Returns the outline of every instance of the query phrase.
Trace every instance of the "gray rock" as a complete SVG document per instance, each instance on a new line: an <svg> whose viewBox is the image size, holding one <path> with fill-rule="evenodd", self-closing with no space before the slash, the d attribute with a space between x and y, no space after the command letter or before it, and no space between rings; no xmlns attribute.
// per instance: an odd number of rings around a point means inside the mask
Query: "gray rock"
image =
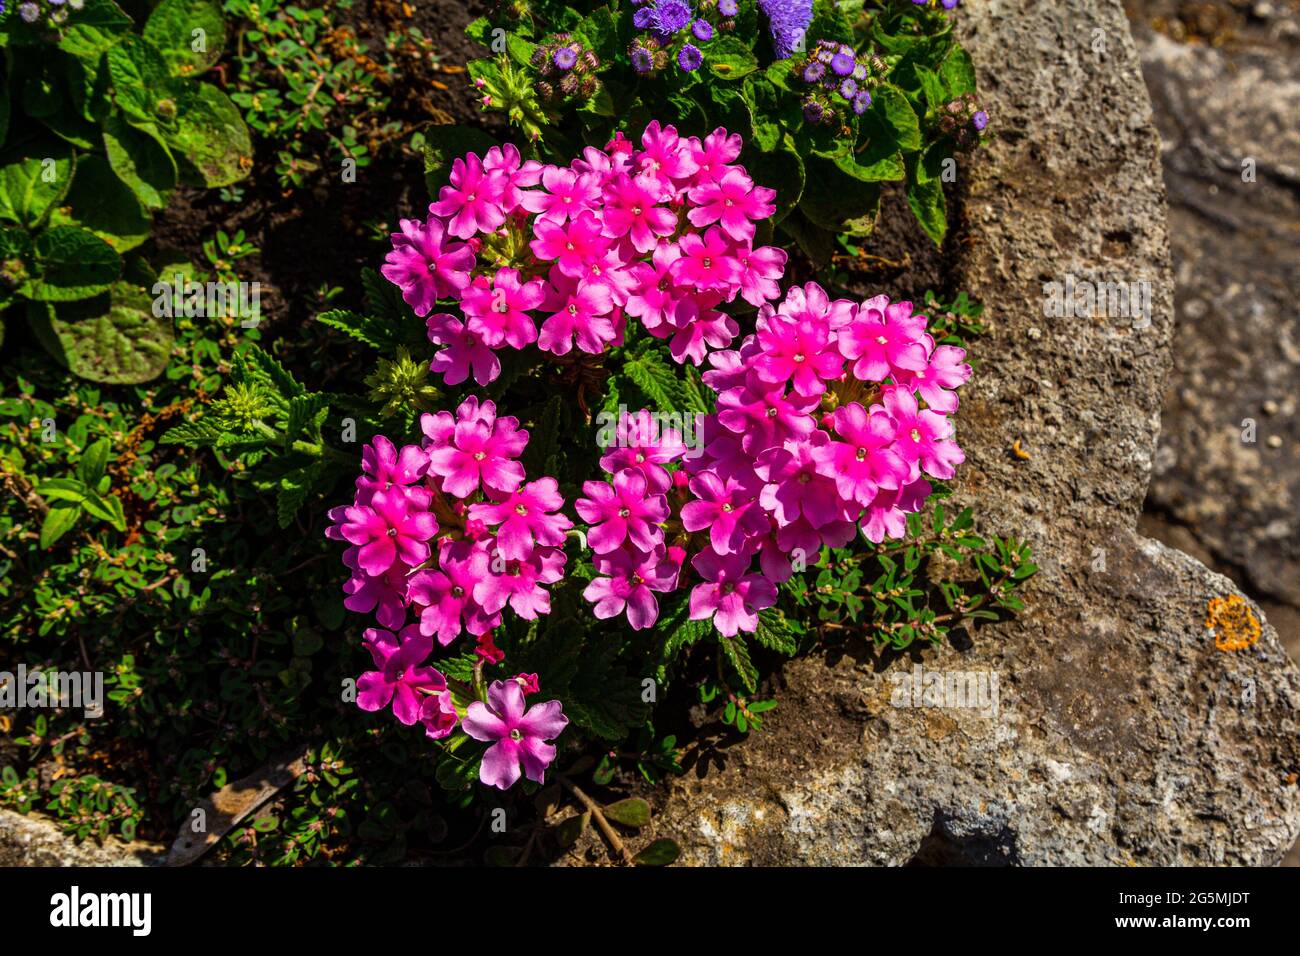
<svg viewBox="0 0 1300 956"><path fill-rule="evenodd" d="M999 0L962 11L959 21L1000 139L974 163L964 195L970 245L958 244L958 283L984 301L994 328L976 347L977 374L963 396L957 427L969 460L959 472L958 498L976 506L983 528L1030 539L1042 570L1025 593L1030 609L1016 620L978 629L969 648L947 646L918 655L926 669L995 675L999 691L996 718L972 710L893 707L894 675L915 665L907 659L884 661L863 647L832 661L807 658L785 667L778 707L744 746L728 749L724 769L678 779L660 801L653 835L676 837L694 864L889 864L945 862L1047 864L1273 864L1300 832L1300 792L1291 778L1300 767L1300 675L1266 622L1258 645L1236 653L1217 651L1204 623L1209 600L1239 592L1232 581L1134 530L1153 467L1174 322L1160 145L1125 15L1117 0ZM1067 273L1093 282L1150 282L1151 320L1103 316L1066 319L1044 317L1044 283L1064 281ZM1018 438L1030 459L1009 454Z"/></svg>
<svg viewBox="0 0 1300 956"><path fill-rule="evenodd" d="M0 810L0 867L9 866L144 866L162 859L159 849L141 844L126 844L111 838L102 845L89 841L78 843L63 835L51 821L38 815L22 815L6 810Z"/></svg>

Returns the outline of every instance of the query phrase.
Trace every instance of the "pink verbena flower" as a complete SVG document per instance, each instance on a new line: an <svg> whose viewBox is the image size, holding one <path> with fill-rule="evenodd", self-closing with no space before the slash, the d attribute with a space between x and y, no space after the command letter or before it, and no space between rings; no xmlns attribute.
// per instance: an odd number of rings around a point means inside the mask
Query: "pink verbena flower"
<svg viewBox="0 0 1300 956"><path fill-rule="evenodd" d="M378 434L362 450L362 475L355 480L359 493L357 501L362 504L368 503L372 494L376 491L387 490L394 485L406 487L414 484L421 479L428 464L427 455L416 445L405 445L399 452L388 438Z"/></svg>
<svg viewBox="0 0 1300 956"><path fill-rule="evenodd" d="M833 420L835 432L843 440L830 442L814 450L813 454L821 473L835 481L839 495L846 500L865 505L870 503L880 488L897 488L909 471L908 465L893 447L897 429L889 416L874 408L870 413L858 403L851 403L836 409Z"/></svg>
<svg viewBox="0 0 1300 956"><path fill-rule="evenodd" d="M471 702L461 723L462 729L473 739L492 744L483 755L480 771L480 782L504 790L518 782L522 769L524 777L537 783L545 783L545 771L557 755L555 746L546 742L559 736L568 723L559 700L553 700L535 705L525 711L525 693L516 681L494 681L487 690L488 703Z"/></svg>
<svg viewBox="0 0 1300 956"><path fill-rule="evenodd" d="M693 587L689 601L689 616L691 620L712 619L719 633L731 637L741 631L754 632L757 628L757 612L776 603L776 587L762 574L748 572L750 558L739 554L721 555L705 549L694 556L691 564L706 582Z"/></svg>
<svg viewBox="0 0 1300 956"><path fill-rule="evenodd" d="M521 200L522 207L532 213L537 214L537 223L562 224L578 216L581 212L591 210L599 206L601 202L601 177L595 173L581 172L548 165L541 172L542 190L534 190L524 193Z"/></svg>
<svg viewBox="0 0 1300 956"><path fill-rule="evenodd" d="M585 482L582 488L586 497L575 500L575 507L580 517L591 526L587 537L588 543L595 553L604 554L611 552L627 541L642 551L651 551L663 543L663 529L658 525L668 517L668 508L665 496L661 494L648 496L646 478L640 471L628 469L614 475L612 484L596 481Z"/></svg>
<svg viewBox="0 0 1300 956"><path fill-rule="evenodd" d="M425 223L412 219L399 220L400 231L391 235L392 246L379 272L400 288L404 299L420 317L427 315L435 305L437 299L453 295L468 286L475 259L469 246L460 242L448 241L444 224L438 218L431 218Z"/></svg>
<svg viewBox="0 0 1300 956"><path fill-rule="evenodd" d="M919 371L926 368L928 355L925 340L926 321L924 316L912 314L911 302L889 304L887 296L879 296L859 306L853 320L838 332L837 342L844 357L853 361L852 370L855 377L862 381L880 382L900 370Z"/></svg>
<svg viewBox="0 0 1300 956"><path fill-rule="evenodd" d="M481 635L500 624L500 614L489 614L473 597L473 590L477 582L488 576L490 559L487 548L470 541L454 541L445 538L440 545L438 569L421 570L410 577L407 591L410 601L418 613L421 633L436 637L441 645L446 646L459 636L463 627L473 635Z"/></svg>
<svg viewBox="0 0 1300 956"><path fill-rule="evenodd" d="M953 423L940 413L929 409L920 410L914 395L908 388L896 386L885 388L882 398L883 407L894 423L897 455L912 468L911 478L915 479L918 466L932 477L946 480L955 476L955 466L965 460L964 453L955 441L949 440L955 430Z"/></svg>
<svg viewBox="0 0 1300 956"><path fill-rule="evenodd" d="M491 502L471 505L469 511L471 517L496 528L497 545L503 558L514 560L526 560L537 545L563 546L567 529L572 528L572 522L566 515L555 513L564 505L564 498L559 494L557 481L549 476L528 483L507 496L493 496L498 499Z"/></svg>
<svg viewBox="0 0 1300 956"><path fill-rule="evenodd" d="M357 681L357 705L367 711L381 710L391 703L394 714L401 723L411 725L419 720L423 691L439 692L447 689L445 677L433 667L421 666L427 659L432 649L432 641L421 633L414 624L401 629L400 639L389 631L374 628L366 629L363 639L377 669L362 674Z"/></svg>
<svg viewBox="0 0 1300 956"><path fill-rule="evenodd" d="M503 181L500 198L502 209L507 215L520 206L525 188L535 186L541 178L544 165L535 160L523 161L518 149L512 143L499 147L495 146L488 150L483 159L483 169L489 175L498 174Z"/></svg>
<svg viewBox="0 0 1300 956"><path fill-rule="evenodd" d="M457 421L448 445L429 449L429 475L441 477L441 490L458 498L468 497L482 484L485 488L504 493L514 492L525 479L524 469L514 458L521 454L528 441L528 432L518 428L518 420L509 416L496 419L493 405L491 425L480 419Z"/></svg>
<svg viewBox="0 0 1300 956"><path fill-rule="evenodd" d="M755 222L772 216L777 208L772 201L776 195L774 190L756 186L741 168L732 167L715 181L695 186L689 193L690 199L697 204L687 215L691 223L701 228L716 222L736 242L750 243L755 235Z"/></svg>
<svg viewBox="0 0 1300 956"><path fill-rule="evenodd" d="M934 349L925 368L917 371L897 370L893 375L899 384L917 392L930 408L937 412L948 414L955 412L960 404L955 390L970 378L972 371L971 366L964 362L965 350L954 346L942 345Z"/></svg>
<svg viewBox="0 0 1300 956"><path fill-rule="evenodd" d="M379 624L393 631L401 627L406 621L407 565L397 561L383 575L371 576L360 567L358 556L360 548L355 546L346 549L343 556L343 563L354 572L343 585L345 608L358 613L367 614L373 611Z"/></svg>
<svg viewBox="0 0 1300 956"><path fill-rule="evenodd" d="M445 384L456 385L466 381L472 370L474 379L481 387L495 380L500 373L500 362L494 351L485 343L480 336L450 314L438 313L427 318L428 337L432 343L443 346L442 350L435 354L429 365L430 370L443 375Z"/></svg>
<svg viewBox="0 0 1300 956"><path fill-rule="evenodd" d="M538 341L539 348L557 355L566 355L572 350L575 339L580 350L594 355L603 351L605 345L619 337L611 315L615 308L609 288L598 284L583 284L554 270L551 274L547 297L542 307L543 311L551 313L542 326Z"/></svg>
<svg viewBox="0 0 1300 956"><path fill-rule="evenodd" d="M357 504L334 509L328 514L335 525L330 536L339 538L359 547L357 565L369 575L376 576L384 574L399 561L408 566L417 566L429 557L428 541L439 531L437 521L427 509L428 498L394 488L387 491L374 492L368 505Z"/></svg>
<svg viewBox="0 0 1300 956"><path fill-rule="evenodd" d="M625 546L603 555L596 555L593 562L598 575L583 590L583 598L594 603L593 614L599 619L612 618L626 611L629 624L635 631L651 627L658 618L658 604L653 592L665 593L675 590L681 561L674 561L662 547L648 553L629 549Z"/></svg>
<svg viewBox="0 0 1300 956"><path fill-rule="evenodd" d="M754 481L747 485L733 478L722 479L712 472L704 472L690 479L689 490L696 499L683 505L680 515L684 529L691 532L708 529L712 548L721 555L728 555L742 550L746 539L767 529L767 523L756 503L759 482Z"/></svg>
<svg viewBox="0 0 1300 956"><path fill-rule="evenodd" d="M453 161L449 185L441 188L438 200L430 205L430 213L450 219L447 228L451 235L464 239L470 238L479 232L493 232L506 221L502 204L511 183L500 169L490 172L484 169L482 161L476 154L470 153Z"/></svg>
<svg viewBox="0 0 1300 956"><path fill-rule="evenodd" d="M649 410L641 409L634 416L620 415L615 428L614 448L601 457L599 464L604 471L612 475L629 468L639 471L645 479L648 491L655 494L664 494L670 486L670 475L663 465L683 457L687 450L680 433L672 428L659 429L657 420Z"/></svg>
<svg viewBox="0 0 1300 956"><path fill-rule="evenodd" d="M713 227L703 234L689 233L682 236L678 244L681 255L672 265L670 273L675 283L705 290L720 290L729 291L739 285L742 273L740 263L734 254L735 248L719 228Z"/></svg>
<svg viewBox="0 0 1300 956"><path fill-rule="evenodd" d="M656 179L669 189L674 187L674 181L686 180L698 172L700 166L692 154L689 142L681 140L673 126L662 126L655 119L647 127L642 136L642 151L636 155L636 162L641 172Z"/></svg>
<svg viewBox="0 0 1300 956"><path fill-rule="evenodd" d="M670 209L657 205L664 190L658 181L645 177L623 176L606 188L603 212L603 235L614 240L627 235L636 251L643 254L651 252L660 244L663 237L671 236L677 228L677 217Z"/></svg>
<svg viewBox="0 0 1300 956"><path fill-rule="evenodd" d="M759 307L780 295L778 281L783 275L789 257L785 251L775 247L765 246L750 250L739 257L741 267L740 288L740 295L747 303Z"/></svg>
<svg viewBox="0 0 1300 956"><path fill-rule="evenodd" d="M772 385L784 385L788 380L800 396L818 397L826 391L825 381L839 377L844 361L831 338L829 323L824 319L790 320L775 314L759 325L757 335L762 352L753 367L759 378Z"/></svg>
<svg viewBox="0 0 1300 956"><path fill-rule="evenodd" d="M718 128L704 138L702 142L692 137L688 146L690 156L698 168L692 180L694 186L718 180L729 168L729 164L738 158L743 148L743 138L737 134L729 134L724 128Z"/></svg>
<svg viewBox="0 0 1300 956"><path fill-rule="evenodd" d="M474 597L487 612L495 614L507 605L522 618L529 620L550 612L550 595L541 585L555 583L561 579L566 558L562 550L537 546L525 560L504 559L499 553L493 555L489 576L478 581L474 588Z"/></svg>
<svg viewBox="0 0 1300 956"><path fill-rule="evenodd" d="M583 275L586 263L603 252L609 241L601 236L602 227L600 219L591 210L584 210L570 221L560 224L543 220L537 221L534 226L535 239L529 244L533 253L540 261L554 261L559 272L572 278L577 278Z"/></svg>
<svg viewBox="0 0 1300 956"><path fill-rule="evenodd" d="M479 276L463 291L462 306L468 330L479 337L485 346L496 349L505 343L516 349L521 349L537 340L537 327L528 313L539 308L546 297L546 284L540 278L521 283L519 271L511 268L500 268L493 277Z"/></svg>

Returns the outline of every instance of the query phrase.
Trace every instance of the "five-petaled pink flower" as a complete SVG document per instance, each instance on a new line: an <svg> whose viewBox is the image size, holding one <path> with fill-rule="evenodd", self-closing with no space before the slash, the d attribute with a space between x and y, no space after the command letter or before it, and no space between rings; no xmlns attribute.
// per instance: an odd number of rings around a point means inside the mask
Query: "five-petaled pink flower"
<svg viewBox="0 0 1300 956"><path fill-rule="evenodd" d="M585 482L582 488L586 497L575 500L575 507L580 517L591 526L587 538L590 547L598 554L609 553L627 541L642 551L650 551L663 543L663 529L658 525L668 517L668 508L665 496L661 494L647 496L647 480L640 471L626 469L613 476L613 484L596 481Z"/></svg>
<svg viewBox="0 0 1300 956"><path fill-rule="evenodd" d="M594 603L593 614L599 619L612 618L626 611L629 624L635 631L653 626L658 616L658 604L653 592L669 592L675 589L680 566L671 559L662 548L646 553L622 547L603 555L596 555L593 562L598 575L583 590L583 598Z"/></svg>
<svg viewBox="0 0 1300 956"><path fill-rule="evenodd" d="M400 232L391 235L392 248L387 254L381 274L400 288L404 299L420 317L427 315L439 299L453 295L468 286L475 259L469 246L461 242L448 241L443 221L435 217L424 223L414 219L399 219Z"/></svg>
<svg viewBox="0 0 1300 956"><path fill-rule="evenodd" d="M757 612L776 603L776 588L764 575L748 572L750 557L736 554L720 555L708 549L695 554L691 564L706 582L693 587L689 601L689 616L691 620L712 619L719 632L726 637L734 636L741 630L752 632L757 629Z"/></svg>
<svg viewBox="0 0 1300 956"><path fill-rule="evenodd" d="M496 527L497 544L502 557L511 560L526 560L537 545L558 546L563 545L566 531L572 527L572 521L563 514L555 513L564 505L564 498L558 493L558 482L553 478L546 477L526 484L507 496L493 496L498 500L470 505L470 517Z"/></svg>
<svg viewBox="0 0 1300 956"><path fill-rule="evenodd" d="M434 215L449 218L448 231L458 238L467 239L479 232L493 232L505 222L505 215L500 201L511 184L502 170L486 171L479 157L472 153L453 161L450 184L441 188L438 200L430 205L429 209Z"/></svg>
<svg viewBox="0 0 1300 956"><path fill-rule="evenodd" d="M388 631L375 628L367 629L364 634L364 644L370 652L377 670L364 673L357 680L357 705L367 711L381 710L391 703L394 714L401 723L412 726L419 719L423 692L443 692L448 688L444 676L431 666L422 666L432 651L432 639L421 634L418 626L410 625L400 631L400 638Z"/></svg>
<svg viewBox="0 0 1300 956"><path fill-rule="evenodd" d="M528 432L518 428L517 420L508 416L495 419L490 426L481 420L458 421L448 445L429 449L429 473L442 478L441 490L459 498L466 498L479 487L480 481L487 489L507 493L513 492L525 479L524 469L515 459L527 444Z"/></svg>
<svg viewBox="0 0 1300 956"><path fill-rule="evenodd" d="M538 783L545 783L545 770L555 758L557 748L546 741L557 738L568 723L558 699L536 704L526 710L525 693L517 681L494 681L489 687L487 704L477 701L471 702L461 723L462 728L472 739L492 743L483 755L480 771L480 782L503 790L508 789L519 780L521 763L524 777Z"/></svg>

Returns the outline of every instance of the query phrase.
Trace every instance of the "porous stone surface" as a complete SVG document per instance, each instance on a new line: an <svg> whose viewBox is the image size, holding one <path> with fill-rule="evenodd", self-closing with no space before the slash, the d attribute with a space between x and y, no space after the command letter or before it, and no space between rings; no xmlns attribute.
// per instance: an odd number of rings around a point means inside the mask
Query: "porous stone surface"
<svg viewBox="0 0 1300 956"><path fill-rule="evenodd" d="M110 839L102 845L89 841L78 844L63 835L51 821L37 815L23 815L0 809L0 866L143 866L162 859L157 849L135 844L129 845Z"/></svg>
<svg viewBox="0 0 1300 956"><path fill-rule="evenodd" d="M973 504L983 529L1030 540L1042 571L1024 591L1029 609L1014 620L978 628L971 639L891 659L863 646L786 666L777 693L780 703L746 744L710 755L708 773L690 773L661 794L652 835L675 837L691 864L1275 864L1300 832L1300 674L1266 621L1258 645L1239 652L1217 651L1204 623L1210 599L1240 593L1236 584L1186 554L1138 534L1136 524L1151 475L1175 324L1160 145L1129 26L1118 0L995 0L963 9L959 22L1000 137L971 164L963 192L969 244L956 245L957 283L985 303L993 330L976 344L977 376L963 391L957 434L969 455L956 483L959 502ZM997 716L969 709L893 706L894 676L917 664L946 673L973 672L998 678ZM1150 317L1045 318L1044 285L1069 275L1092 282L1149 282Z"/></svg>

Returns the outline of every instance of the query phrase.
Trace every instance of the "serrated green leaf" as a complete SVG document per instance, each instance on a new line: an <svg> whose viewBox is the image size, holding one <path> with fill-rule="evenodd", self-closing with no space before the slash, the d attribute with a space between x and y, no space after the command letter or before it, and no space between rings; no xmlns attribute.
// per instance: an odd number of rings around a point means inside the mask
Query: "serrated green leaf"
<svg viewBox="0 0 1300 956"><path fill-rule="evenodd" d="M143 35L160 53L174 76L192 76L202 72L216 63L220 56L225 42L226 26L220 7L212 0L162 0L150 15L144 26Z"/></svg>
<svg viewBox="0 0 1300 956"><path fill-rule="evenodd" d="M60 225L46 229L37 236L34 246L35 273L19 289L20 293L30 299L47 302L69 302L86 299L106 291L121 275L122 261L117 252L105 241L86 229L69 225Z"/></svg>

